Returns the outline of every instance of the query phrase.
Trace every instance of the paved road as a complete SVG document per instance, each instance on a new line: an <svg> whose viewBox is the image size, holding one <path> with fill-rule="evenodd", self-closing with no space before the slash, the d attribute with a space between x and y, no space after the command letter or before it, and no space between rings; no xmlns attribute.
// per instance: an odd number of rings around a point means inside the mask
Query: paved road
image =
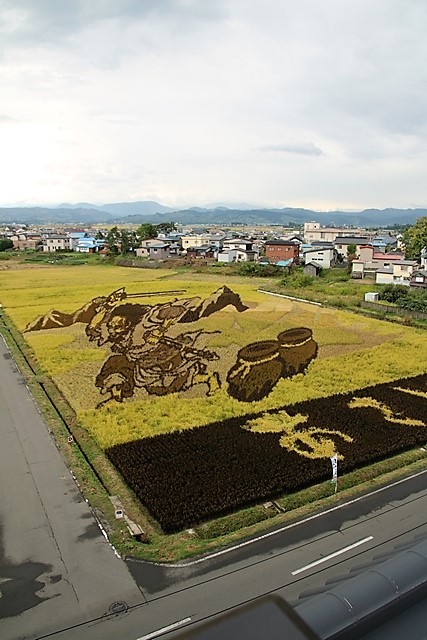
<svg viewBox="0 0 427 640"><path fill-rule="evenodd" d="M116 600L125 601L130 605L141 603L144 599L123 561L118 558L103 535L58 451L39 414L24 382L4 344L0 338L0 601L0 639L7 640L37 637L52 630L103 615Z"/></svg>
<svg viewBox="0 0 427 640"><path fill-rule="evenodd" d="M265 593L274 592L295 605L301 593L325 587L325 583L333 584L344 576L346 580L367 565L371 566L381 561L383 557L398 552L401 544L414 544L418 535L427 538L427 530L425 514L427 509L427 492L423 490L405 499L394 501L361 517L356 521L349 521L340 531L330 532L323 536L315 534L311 540L301 540L287 545L284 537L270 553L258 553L256 544L252 549L252 558L246 559L229 557L228 570L215 568L214 562L204 565L203 574L171 584L155 594L147 594L148 603L114 619L79 628L78 633L79 640L115 640L119 637L131 640L144 640L150 637L161 637L161 630L178 623L181 629L187 624L209 618L218 612L223 612ZM54 635L56 640L72 640L76 637L74 629ZM308 566L320 560L320 564ZM150 636L157 631L159 636Z"/></svg>
<svg viewBox="0 0 427 640"><path fill-rule="evenodd" d="M399 552L401 545L413 545L421 538L427 538L427 527L425 515L427 508L426 473L358 502L359 513L349 517L351 505L340 510L325 515L316 520L310 536L306 534L310 521L250 545L250 554L245 546L228 554L197 564L191 564L185 568L168 568L139 563L141 582L145 581L150 590L145 589L146 603L131 609L126 614L79 627L78 640L115 640L120 637L132 640L143 640L164 635L161 631L177 624L180 629L187 624L211 618L214 614L225 611L266 593L274 592L292 604L299 604L301 595L309 595L344 578L348 579L366 566L379 563L386 557ZM78 632L76 628L55 634L56 640L73 640ZM164 580L153 589L153 575L162 571ZM270 546L265 546L268 539Z"/></svg>

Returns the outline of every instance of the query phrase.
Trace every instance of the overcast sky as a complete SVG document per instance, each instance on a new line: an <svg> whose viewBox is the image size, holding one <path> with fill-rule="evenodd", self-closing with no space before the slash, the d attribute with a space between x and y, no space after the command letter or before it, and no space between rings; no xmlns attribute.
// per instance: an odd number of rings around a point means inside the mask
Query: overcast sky
<svg viewBox="0 0 427 640"><path fill-rule="evenodd" d="M75 202L102 203L151 199L171 206L246 203L272 207L299 206L321 210L427 206L427 0L0 0L0 205Z"/></svg>

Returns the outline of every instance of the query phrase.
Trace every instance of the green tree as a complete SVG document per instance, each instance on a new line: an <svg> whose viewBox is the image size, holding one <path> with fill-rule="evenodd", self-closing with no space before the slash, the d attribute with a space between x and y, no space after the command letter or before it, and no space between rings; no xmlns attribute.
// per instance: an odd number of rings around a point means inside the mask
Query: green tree
<svg viewBox="0 0 427 640"><path fill-rule="evenodd" d="M108 231L106 238L106 243L108 248L111 253L118 253L119 248L121 241L121 234L117 226L115 226Z"/></svg>
<svg viewBox="0 0 427 640"><path fill-rule="evenodd" d="M393 303L397 303L408 296L409 292L409 287L404 285L394 284L388 284L390 285L385 285L383 289L380 294L380 299L389 302Z"/></svg>
<svg viewBox="0 0 427 640"><path fill-rule="evenodd" d="M157 237L157 226L149 223L142 223L136 231L136 235L138 236L140 240L145 240Z"/></svg>
<svg viewBox="0 0 427 640"><path fill-rule="evenodd" d="M264 267L259 265L254 262L241 262L238 267L238 271L239 275L246 276L259 276L261 271Z"/></svg>
<svg viewBox="0 0 427 640"><path fill-rule="evenodd" d="M347 259L353 260L354 259L355 259L357 252L357 245L354 243L350 243L347 247Z"/></svg>
<svg viewBox="0 0 427 640"><path fill-rule="evenodd" d="M140 238L137 236L136 231L131 230L133 231L129 231L130 250L134 252L136 248L140 246Z"/></svg>
<svg viewBox="0 0 427 640"><path fill-rule="evenodd" d="M354 243L350 243L347 247L347 264L348 262L347 272L350 273L352 272L352 262L356 259L357 255L357 245Z"/></svg>
<svg viewBox="0 0 427 640"><path fill-rule="evenodd" d="M427 216L418 218L415 224L404 231L403 236L403 240L405 247L405 254L408 259L419 259L423 247L427 245Z"/></svg>
<svg viewBox="0 0 427 640"><path fill-rule="evenodd" d="M123 229L120 232L120 253L124 255L128 253L132 248L132 241L131 234L127 231Z"/></svg>
<svg viewBox="0 0 427 640"><path fill-rule="evenodd" d="M13 248L13 243L10 239L6 238L1 238L0 241L0 252L7 251L5 250Z"/></svg>
<svg viewBox="0 0 427 640"><path fill-rule="evenodd" d="M157 225L157 232L159 233L163 233L167 234L171 232L176 230L176 224L173 222L163 222Z"/></svg>

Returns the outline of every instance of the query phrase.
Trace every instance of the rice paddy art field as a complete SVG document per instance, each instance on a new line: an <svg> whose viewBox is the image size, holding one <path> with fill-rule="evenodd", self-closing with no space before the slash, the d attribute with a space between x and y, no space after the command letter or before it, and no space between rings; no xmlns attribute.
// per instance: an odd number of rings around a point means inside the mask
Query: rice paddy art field
<svg viewBox="0 0 427 640"><path fill-rule="evenodd" d="M0 272L0 303L22 334L42 369L50 376L75 411L79 424L93 437L133 491L166 532L177 531L214 517L330 478L330 457L337 453L341 472L349 471L427 441L427 338L423 331L260 293L252 280L223 281L187 279L170 271L92 266L46 268Z"/></svg>

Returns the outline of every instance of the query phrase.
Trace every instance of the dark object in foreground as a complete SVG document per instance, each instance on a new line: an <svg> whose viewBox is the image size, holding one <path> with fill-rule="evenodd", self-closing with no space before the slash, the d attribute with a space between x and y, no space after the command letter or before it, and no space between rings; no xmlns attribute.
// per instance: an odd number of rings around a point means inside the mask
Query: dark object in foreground
<svg viewBox="0 0 427 640"><path fill-rule="evenodd" d="M217 616L210 622L197 625L191 625L190 629L179 632L171 636L177 640L237 640L241 638L248 640L319 640L319 638L284 600L274 595L261 597L249 604L243 605L223 615Z"/></svg>

